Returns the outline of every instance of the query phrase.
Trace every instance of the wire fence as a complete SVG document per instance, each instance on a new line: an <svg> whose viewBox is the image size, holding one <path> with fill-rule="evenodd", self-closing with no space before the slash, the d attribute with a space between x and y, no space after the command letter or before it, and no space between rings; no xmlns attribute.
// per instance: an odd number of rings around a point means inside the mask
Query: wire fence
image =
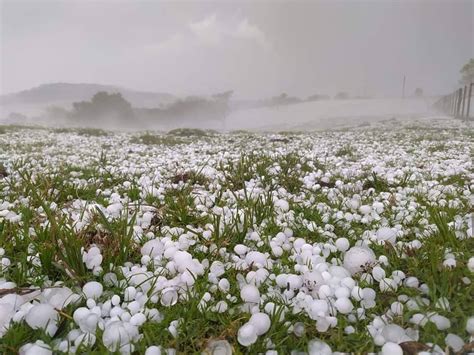
<svg viewBox="0 0 474 355"><path fill-rule="evenodd" d="M471 101L473 90L474 83L470 83L469 85L466 85L451 93L442 97L433 104L434 108L442 112L447 115L462 119L472 119L474 118L470 111L471 105Z"/></svg>

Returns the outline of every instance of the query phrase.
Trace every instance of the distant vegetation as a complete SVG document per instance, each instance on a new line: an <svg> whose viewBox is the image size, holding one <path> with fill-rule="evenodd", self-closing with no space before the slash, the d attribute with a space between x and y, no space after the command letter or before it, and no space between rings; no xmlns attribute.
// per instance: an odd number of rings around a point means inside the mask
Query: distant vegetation
<svg viewBox="0 0 474 355"><path fill-rule="evenodd" d="M474 83L474 58L471 58L462 68L460 71L462 77L461 78L460 83L464 85L467 85L471 83Z"/></svg>
<svg viewBox="0 0 474 355"><path fill-rule="evenodd" d="M119 92L113 93L99 91L88 101L73 102L71 110L56 106L50 106L46 109L45 118L52 120L57 123L103 127L112 125L129 126L138 126L142 125L152 127L161 124L173 124L198 122L202 119L211 120L222 120L228 111L228 101L232 94L232 91L220 93L207 98L203 97L192 96L177 100L162 107L150 108L135 108ZM23 120L27 117L21 114L11 113L10 120Z"/></svg>

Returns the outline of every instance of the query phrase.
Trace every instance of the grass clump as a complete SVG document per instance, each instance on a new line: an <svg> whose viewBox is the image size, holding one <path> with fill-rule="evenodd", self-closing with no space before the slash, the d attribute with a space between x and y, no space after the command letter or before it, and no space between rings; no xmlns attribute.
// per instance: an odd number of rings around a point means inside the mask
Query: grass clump
<svg viewBox="0 0 474 355"><path fill-rule="evenodd" d="M76 130L77 135L86 136L99 137L108 136L108 134L105 130L97 128L80 128Z"/></svg>

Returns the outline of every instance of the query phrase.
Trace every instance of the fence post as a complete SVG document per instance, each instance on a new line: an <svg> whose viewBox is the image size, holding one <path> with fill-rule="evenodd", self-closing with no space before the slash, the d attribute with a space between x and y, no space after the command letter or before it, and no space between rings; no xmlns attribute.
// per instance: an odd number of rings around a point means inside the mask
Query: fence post
<svg viewBox="0 0 474 355"><path fill-rule="evenodd" d="M456 100L457 102L456 97L457 99L456 91L455 91L451 94L453 102L453 104L452 102L453 107L451 107L451 116L456 116Z"/></svg>
<svg viewBox="0 0 474 355"><path fill-rule="evenodd" d="M460 88L458 89L457 98L457 104L456 113L456 117L459 117L460 108L462 103L462 88Z"/></svg>
<svg viewBox="0 0 474 355"><path fill-rule="evenodd" d="M467 86L464 86L462 100L462 107L460 117L463 118L464 116L465 105L467 89Z"/></svg>
<svg viewBox="0 0 474 355"><path fill-rule="evenodd" d="M470 105L472 92L472 88L474 84L474 83L470 83L469 88L468 99L467 103L467 107L466 118L469 119L470 115L469 117L470 111Z"/></svg>

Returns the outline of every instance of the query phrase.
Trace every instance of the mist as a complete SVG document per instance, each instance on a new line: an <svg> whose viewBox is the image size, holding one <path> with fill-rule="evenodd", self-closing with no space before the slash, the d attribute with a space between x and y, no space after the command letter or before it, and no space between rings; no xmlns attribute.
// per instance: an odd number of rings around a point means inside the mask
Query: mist
<svg viewBox="0 0 474 355"><path fill-rule="evenodd" d="M1 67L0 92L1 120L52 125L91 125L165 129L186 126L220 129L270 129L278 127L326 127L336 120L359 124L365 120L384 119L388 117L432 114L430 107L435 98L453 90L458 86L460 68L474 55L473 18L473 1L369 1L257 2L238 1L218 2L82 1L23 1L1 0ZM74 103L90 100L99 91L121 94L135 110L129 120L102 119L74 120L49 115L52 107L72 111ZM208 105L209 111L191 106L175 115L177 104L198 98L203 102L212 102L212 96L224 92L232 92L218 119L210 117L217 109ZM282 95L296 100L278 100Z"/></svg>

